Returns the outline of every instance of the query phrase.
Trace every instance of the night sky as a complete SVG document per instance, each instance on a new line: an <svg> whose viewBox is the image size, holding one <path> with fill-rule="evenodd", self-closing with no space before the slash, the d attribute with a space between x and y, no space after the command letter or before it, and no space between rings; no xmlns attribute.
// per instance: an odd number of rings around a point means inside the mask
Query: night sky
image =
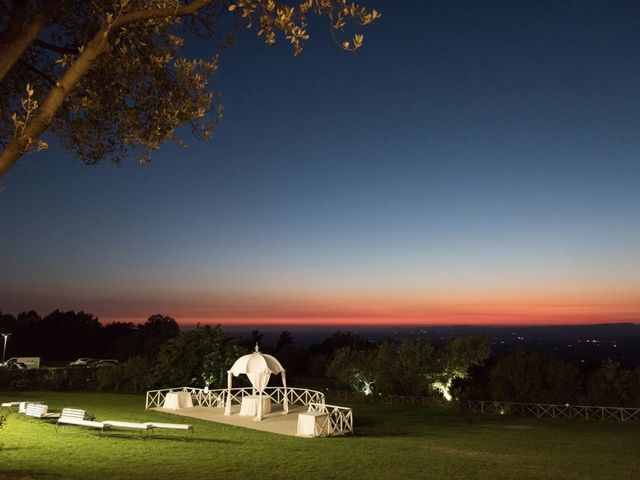
<svg viewBox="0 0 640 480"><path fill-rule="evenodd" d="M14 314L29 308L45 314L56 308L89 311L104 321L125 320L142 321L155 312L170 315L182 323L205 322L229 324L511 324L640 321L640 5L631 1L451 2L377 0L366 4L381 10L383 18L363 30L366 44L355 56L334 46L325 24L314 22L310 40L298 58L284 39L271 49L247 30L240 33L236 47L222 53L220 70L211 87L223 93L224 119L211 142L203 143L189 137L186 151L167 144L148 165L140 166L134 158L119 167L106 163L89 168L53 144L48 152L24 156L0 183L0 310Z"/></svg>

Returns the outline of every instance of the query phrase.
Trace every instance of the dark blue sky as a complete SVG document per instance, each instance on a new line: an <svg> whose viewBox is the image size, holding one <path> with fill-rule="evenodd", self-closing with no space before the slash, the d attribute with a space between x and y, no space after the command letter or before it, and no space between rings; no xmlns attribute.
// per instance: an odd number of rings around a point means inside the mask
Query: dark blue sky
<svg viewBox="0 0 640 480"><path fill-rule="evenodd" d="M0 207L0 309L14 313L24 309L85 309L105 319L142 318L159 311L185 321L330 321L498 323L503 322L568 322L640 320L640 11L637 2L471 2L370 2L384 17L364 30L365 46L354 56L333 45L324 23L313 23L310 40L299 58L282 39L275 49L267 47L249 31L240 33L237 46L223 53L213 88L223 93L224 119L211 143L189 140L187 151L165 145L145 167L132 160L121 167L105 164L88 168L54 146L49 152L25 156L1 182Z"/></svg>

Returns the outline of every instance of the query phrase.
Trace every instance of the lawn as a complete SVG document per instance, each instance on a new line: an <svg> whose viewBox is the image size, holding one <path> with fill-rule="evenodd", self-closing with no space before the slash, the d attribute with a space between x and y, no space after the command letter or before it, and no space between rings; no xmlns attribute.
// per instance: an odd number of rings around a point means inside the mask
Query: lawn
<svg viewBox="0 0 640 480"><path fill-rule="evenodd" d="M133 435L113 435L95 436L85 429L68 426L56 432L54 424L10 413L5 426L0 432L0 479L79 479L96 478L113 479L164 478L197 479L332 479L515 479L640 479L640 457L636 454L640 439L640 425L562 420L523 419L504 416L486 416L425 408L375 405L354 405L355 433L354 437L305 439L283 436L192 419L195 434L191 442L168 436L143 440ZM86 410L100 419L109 418L134 421L185 421L172 415L144 410L144 396L98 393L29 392L24 394L0 393L0 400L45 400L53 410L74 406Z"/></svg>

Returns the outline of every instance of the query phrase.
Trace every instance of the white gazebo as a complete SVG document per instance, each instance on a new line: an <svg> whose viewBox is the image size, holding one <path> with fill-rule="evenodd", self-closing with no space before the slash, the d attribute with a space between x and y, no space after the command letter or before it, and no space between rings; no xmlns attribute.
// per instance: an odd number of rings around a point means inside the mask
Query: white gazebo
<svg viewBox="0 0 640 480"><path fill-rule="evenodd" d="M285 370L280 363L275 357L260 352L256 343L255 352L242 356L236 361L228 372L228 383L225 410L224 414L227 416L231 415L231 402L232 376L238 377L241 374L246 374L252 385L253 395L258 395L256 420L261 420L263 412L263 395L269 381L271 374L281 374L284 389L283 408L283 414L288 414L288 400Z"/></svg>

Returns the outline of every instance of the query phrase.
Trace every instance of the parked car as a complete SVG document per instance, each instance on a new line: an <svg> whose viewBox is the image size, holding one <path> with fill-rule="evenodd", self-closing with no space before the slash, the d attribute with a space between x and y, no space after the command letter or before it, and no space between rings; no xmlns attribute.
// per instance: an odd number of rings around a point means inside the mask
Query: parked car
<svg viewBox="0 0 640 480"><path fill-rule="evenodd" d="M16 359L12 358L1 364L4 367L10 369L27 369L27 366L23 363L16 360Z"/></svg>
<svg viewBox="0 0 640 480"><path fill-rule="evenodd" d="M95 361L91 358L87 357L81 357L76 360L69 363L69 366L75 367L76 366L87 366L93 361Z"/></svg>
<svg viewBox="0 0 640 480"><path fill-rule="evenodd" d="M36 369L40 367L40 357L11 357L4 363L19 363L24 365L28 369ZM17 367L20 368L22 367Z"/></svg>
<svg viewBox="0 0 640 480"><path fill-rule="evenodd" d="M97 360L90 365L90 366L101 367L119 366L119 361L114 359L99 359L101 360Z"/></svg>

